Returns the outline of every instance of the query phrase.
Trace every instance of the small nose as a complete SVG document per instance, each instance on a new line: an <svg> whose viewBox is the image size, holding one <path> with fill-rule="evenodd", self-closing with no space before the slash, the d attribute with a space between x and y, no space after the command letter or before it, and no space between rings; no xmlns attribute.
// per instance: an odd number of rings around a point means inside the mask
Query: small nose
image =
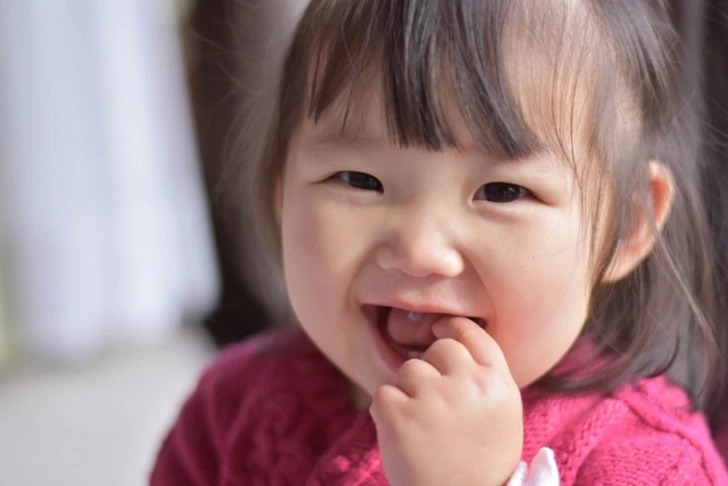
<svg viewBox="0 0 728 486"><path fill-rule="evenodd" d="M378 250L377 257L377 263L383 269L389 271L398 271L413 277L427 277L431 276L454 277L463 272L465 263L462 255L455 244L453 232L449 230L449 225L421 213L416 215L405 216L392 225L392 229Z"/></svg>

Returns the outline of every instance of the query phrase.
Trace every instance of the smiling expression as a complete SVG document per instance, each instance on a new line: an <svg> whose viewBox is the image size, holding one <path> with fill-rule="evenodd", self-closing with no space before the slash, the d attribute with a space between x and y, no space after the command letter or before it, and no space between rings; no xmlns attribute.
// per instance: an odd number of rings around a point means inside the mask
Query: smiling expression
<svg viewBox="0 0 728 486"><path fill-rule="evenodd" d="M567 163L546 152L518 160L497 159L477 150L461 120L457 131L462 148L439 151L401 147L389 141L378 97L373 97L358 130L343 134L333 114L316 122L305 120L291 141L279 191L279 216L284 272L291 304L304 330L325 355L356 385L371 395L380 385L393 382L398 366L433 341L429 326L438 315L466 316L481 325L500 345L516 383L522 388L540 378L563 357L580 333L586 317L590 293L588 245L583 242L582 217L574 172Z"/></svg>

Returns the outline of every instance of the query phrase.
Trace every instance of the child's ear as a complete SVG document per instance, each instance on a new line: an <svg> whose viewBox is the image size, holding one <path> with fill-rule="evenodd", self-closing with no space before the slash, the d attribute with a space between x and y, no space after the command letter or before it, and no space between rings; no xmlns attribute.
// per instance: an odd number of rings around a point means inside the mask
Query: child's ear
<svg viewBox="0 0 728 486"><path fill-rule="evenodd" d="M654 226L647 213L648 209L644 208L640 209L637 220L631 231L620 240L616 254L609 266L603 279L603 283L613 283L623 278L638 266L650 253L655 243L656 236L655 232L661 231L669 215L672 206L675 189L675 185L672 173L668 167L655 160L649 162L648 177L649 201L654 219Z"/></svg>

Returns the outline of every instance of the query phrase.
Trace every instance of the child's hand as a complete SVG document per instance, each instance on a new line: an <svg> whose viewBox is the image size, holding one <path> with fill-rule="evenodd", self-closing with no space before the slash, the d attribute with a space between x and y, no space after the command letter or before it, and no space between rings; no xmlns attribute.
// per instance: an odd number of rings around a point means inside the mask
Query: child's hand
<svg viewBox="0 0 728 486"><path fill-rule="evenodd" d="M522 407L519 390L510 373L504 357L497 343L473 321L462 317L445 317L434 324L433 331L439 339L430 346L422 358L408 360L399 368L396 386L384 385L376 392L370 409L376 424L384 469L390 483L397 486L459 484L500 485L506 482L520 460L523 440Z"/></svg>

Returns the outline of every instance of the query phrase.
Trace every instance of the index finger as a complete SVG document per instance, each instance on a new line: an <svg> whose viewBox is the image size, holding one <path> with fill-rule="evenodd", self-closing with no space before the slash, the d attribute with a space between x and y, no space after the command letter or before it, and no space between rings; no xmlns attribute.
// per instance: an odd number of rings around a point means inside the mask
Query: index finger
<svg viewBox="0 0 728 486"><path fill-rule="evenodd" d="M494 339L482 328L472 320L464 317L458 317L448 316L441 319L434 323L432 329L434 334L438 339L451 338L463 344L477 363L486 366L507 366L505 358L500 347Z"/></svg>

